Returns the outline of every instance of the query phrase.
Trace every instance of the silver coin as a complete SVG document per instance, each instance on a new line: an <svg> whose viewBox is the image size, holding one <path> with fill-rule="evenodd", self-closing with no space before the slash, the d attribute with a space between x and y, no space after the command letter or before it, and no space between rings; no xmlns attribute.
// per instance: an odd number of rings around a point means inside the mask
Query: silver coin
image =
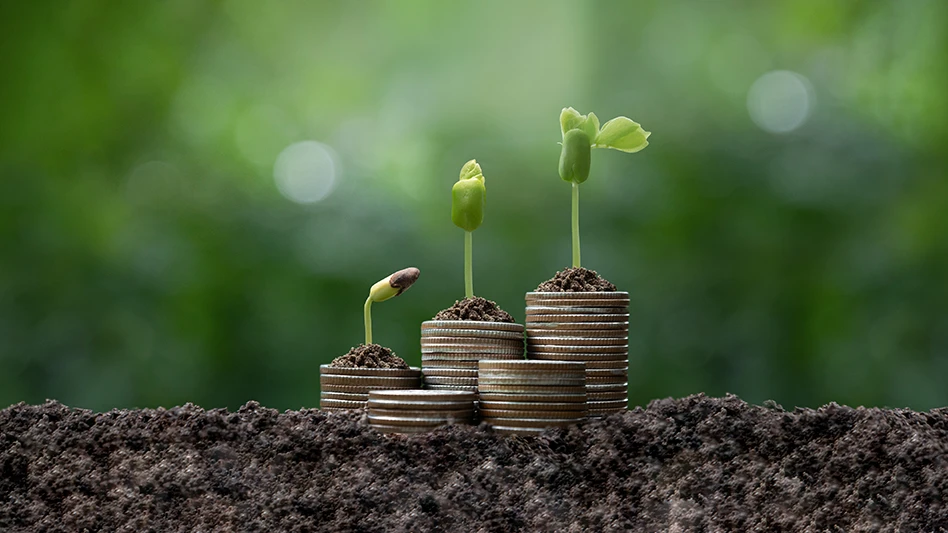
<svg viewBox="0 0 948 533"><path fill-rule="evenodd" d="M424 381L426 385L452 385L473 386L477 386L478 382L478 377L469 378L471 377L456 377L434 376L426 376Z"/></svg>
<svg viewBox="0 0 948 533"><path fill-rule="evenodd" d="M623 359L615 360L611 361L607 360L599 361L586 361L585 363L587 371L591 369L622 369L627 372L628 370L628 357Z"/></svg>
<svg viewBox="0 0 948 533"><path fill-rule="evenodd" d="M479 382L477 388L480 393L489 392L515 394L584 394L586 389L584 386L574 385L565 385L561 386L553 385L536 385L514 384L500 384Z"/></svg>
<svg viewBox="0 0 948 533"><path fill-rule="evenodd" d="M418 377L420 374L420 368L416 367L411 367L407 369L383 368L345 367L333 367L327 364L320 365L320 371L321 375L345 375L364 376L387 377Z"/></svg>
<svg viewBox="0 0 948 533"><path fill-rule="evenodd" d="M586 388L587 393L603 392L620 391L628 391L628 385L627 381L622 383L612 384L594 384L587 383Z"/></svg>
<svg viewBox="0 0 948 533"><path fill-rule="evenodd" d="M527 347L536 345L545 346L623 346L627 346L628 342L627 336L615 338L589 337L531 336L527 338Z"/></svg>
<svg viewBox="0 0 948 533"><path fill-rule="evenodd" d="M437 345L423 345L420 353L425 354L439 353L444 354L479 354L483 353L490 354L522 354L524 350L523 345L513 348L509 348L500 346L474 345L463 346L459 345L445 345L441 344Z"/></svg>
<svg viewBox="0 0 948 533"><path fill-rule="evenodd" d="M533 344L527 347L530 353L595 353L599 354L610 353L615 353L628 354L628 345L549 345Z"/></svg>
<svg viewBox="0 0 948 533"><path fill-rule="evenodd" d="M545 377L524 377L520 376L500 377L487 377L481 376L477 379L475 384L479 386L479 390L488 390L488 386L498 385L515 386L522 385L531 386L581 387L586 384L585 378L567 378Z"/></svg>
<svg viewBox="0 0 948 533"><path fill-rule="evenodd" d="M467 338L479 338L513 340L522 339L524 334L520 331L508 331L486 330L438 328L422 329L421 336L423 340L427 338L438 337Z"/></svg>
<svg viewBox="0 0 948 533"><path fill-rule="evenodd" d="M433 410L451 410L474 409L475 403L472 399L464 402L452 401L403 400L402 400L372 399L366 401L367 407L371 409L394 409Z"/></svg>
<svg viewBox="0 0 948 533"><path fill-rule="evenodd" d="M488 409L481 407L480 414L482 418L493 420L510 418L523 419L567 419L574 420L578 418L583 418L587 416L586 410L579 411L575 410L567 411L535 410L502 410Z"/></svg>
<svg viewBox="0 0 948 533"><path fill-rule="evenodd" d="M432 401L473 402L477 400L477 395L469 392L451 391L434 391L426 389L372 391L369 395L369 401L389 400L400 401Z"/></svg>
<svg viewBox="0 0 948 533"><path fill-rule="evenodd" d="M451 329L474 330L506 331L523 332L524 328L523 324L496 322L459 320L455 321L444 321L432 320L423 322L421 325L422 330L435 328L436 329Z"/></svg>
<svg viewBox="0 0 948 533"><path fill-rule="evenodd" d="M600 401L593 401L587 402L587 407L591 410L620 409L626 409L628 405L628 399L620 399L622 400Z"/></svg>
<svg viewBox="0 0 948 533"><path fill-rule="evenodd" d="M339 400L321 398L320 401L320 405L321 409L329 408L348 409L363 409L366 405L366 401L361 401Z"/></svg>
<svg viewBox="0 0 948 533"><path fill-rule="evenodd" d="M608 377L627 377L628 373L628 366L622 368L604 369L586 369L586 375L587 379L594 379Z"/></svg>
<svg viewBox="0 0 948 533"><path fill-rule="evenodd" d="M481 360L478 365L479 371L489 372L526 371L536 371L545 372L562 371L582 373L585 369L585 365L580 362L568 362L546 361L527 360L511 361L499 361Z"/></svg>
<svg viewBox="0 0 948 533"><path fill-rule="evenodd" d="M606 376L586 376L586 385L607 384L626 383L628 379L627 375L621 374L622 375Z"/></svg>
<svg viewBox="0 0 948 533"><path fill-rule="evenodd" d="M403 389L411 389L418 388L419 383L409 387L395 386L372 385L358 386L353 386L329 384L325 384L320 386L321 391L343 393L357 393L366 394L371 391L380 390L387 390L392 389L396 390Z"/></svg>
<svg viewBox="0 0 948 533"><path fill-rule="evenodd" d="M600 307L556 306L535 305L531 306L526 306L525 311L528 322L535 316L544 315L621 315L628 316L628 310L624 307Z"/></svg>
<svg viewBox="0 0 948 533"><path fill-rule="evenodd" d="M387 425L412 426L434 426L441 425L452 422L458 423L473 422L473 412L472 410L470 418L465 419L453 417L423 416L410 417L392 416L380 416L369 413L368 418L369 422ZM436 414L436 411L431 412Z"/></svg>
<svg viewBox="0 0 948 533"><path fill-rule="evenodd" d="M444 360L465 361L494 360L524 360L523 352L519 353L450 353L439 352L435 353L422 353L422 366L428 366L428 361Z"/></svg>
<svg viewBox="0 0 948 533"><path fill-rule="evenodd" d="M535 411L587 411L585 402L533 402L511 401L497 401L485 400L482 398L479 402L480 409L503 410L509 410L516 411L520 410Z"/></svg>
<svg viewBox="0 0 948 533"><path fill-rule="evenodd" d="M398 434L405 435L419 434L431 432L434 428L427 426L418 427L408 426L393 426L374 423L370 423L370 427L374 430L386 434L394 435Z"/></svg>
<svg viewBox="0 0 948 533"><path fill-rule="evenodd" d="M343 400L352 401L360 401L365 402L368 398L368 393L355 393L333 392L322 390L321 389L320 394L321 401L323 399Z"/></svg>
<svg viewBox="0 0 948 533"><path fill-rule="evenodd" d="M586 396L585 392L581 393L562 394L562 393L553 394L523 393L507 393L479 392L480 402L532 402L565 403L577 403L585 406Z"/></svg>
<svg viewBox="0 0 948 533"><path fill-rule="evenodd" d="M473 378L477 378L478 374L478 369L437 368L425 368L423 371L423 376L428 377L452 377Z"/></svg>
<svg viewBox="0 0 948 533"><path fill-rule="evenodd" d="M423 358L423 372L434 369L459 369L472 370L476 371L478 367L478 360L467 360L449 359L445 360L435 359L427 359Z"/></svg>
<svg viewBox="0 0 948 533"><path fill-rule="evenodd" d="M548 314L526 315L526 323L531 326L538 323L566 324L569 323L600 323L604 322L621 323L629 323L629 313L614 313L610 314L602 313L596 313L592 314Z"/></svg>
<svg viewBox="0 0 948 533"><path fill-rule="evenodd" d="M534 298L538 299L551 298L557 298L570 299L574 298L583 299L629 299L629 293L624 291L606 291L584 292L542 292L534 291L526 293L526 298Z"/></svg>
<svg viewBox="0 0 948 533"><path fill-rule="evenodd" d="M565 335L559 331L583 331L583 330L608 332L609 331L617 331L628 332L628 320L623 321L607 322L532 322L526 330L529 335L542 335L541 331L557 331L556 335Z"/></svg>
<svg viewBox="0 0 948 533"><path fill-rule="evenodd" d="M470 392L478 392L478 386L451 385L427 384L426 387L427 389L440 391L451 390Z"/></svg>
<svg viewBox="0 0 948 533"><path fill-rule="evenodd" d="M628 361L628 356L624 353L608 353L604 354L600 353L556 353L528 352L527 355L529 359L544 360L571 361Z"/></svg>
<svg viewBox="0 0 948 533"><path fill-rule="evenodd" d="M439 336L435 337L421 337L421 347L442 345L451 346L485 346L522 347L524 340L522 336L517 339L498 339L475 337L454 337Z"/></svg>
<svg viewBox="0 0 948 533"><path fill-rule="evenodd" d="M607 401L628 400L628 390L620 390L618 391L596 392L587 392L587 401Z"/></svg>
<svg viewBox="0 0 948 533"><path fill-rule="evenodd" d="M420 383L420 376L404 377L356 376L358 375L341 375L323 374L319 377L321 386L330 385L359 386L376 386L385 387L416 388Z"/></svg>
<svg viewBox="0 0 948 533"><path fill-rule="evenodd" d="M491 425L501 425L502 427L521 428L561 427L576 424L584 420L584 416L573 418L554 419L532 418L493 418L483 417L482 421Z"/></svg>
<svg viewBox="0 0 948 533"><path fill-rule="evenodd" d="M373 405L368 407L368 415L371 417L391 417L403 419L408 419L417 418L429 420L453 420L470 421L474 416L475 412L473 404L466 408L449 410L445 409L432 410L426 409L382 408Z"/></svg>
<svg viewBox="0 0 948 533"><path fill-rule="evenodd" d="M537 299L530 298L526 299L526 306L533 306L556 307L567 309L577 307L592 307L596 308L622 310L617 312L627 312L630 302L628 299L603 300L587 299Z"/></svg>

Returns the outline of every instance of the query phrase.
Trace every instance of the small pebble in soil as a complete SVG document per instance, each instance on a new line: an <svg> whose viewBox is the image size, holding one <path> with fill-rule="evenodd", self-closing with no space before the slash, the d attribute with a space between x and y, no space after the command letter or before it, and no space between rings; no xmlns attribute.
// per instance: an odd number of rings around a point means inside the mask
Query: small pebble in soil
<svg viewBox="0 0 948 533"><path fill-rule="evenodd" d="M558 272L553 278L542 283L537 287L536 292L611 292L616 291L616 286L607 280L603 278L595 271L580 267L570 267Z"/></svg>
<svg viewBox="0 0 948 533"><path fill-rule="evenodd" d="M441 311L434 316L433 320L464 320L514 323L514 319L510 314L503 310L494 302L481 297L476 296L458 301L451 307Z"/></svg>
<svg viewBox="0 0 948 533"><path fill-rule="evenodd" d="M396 355L391 349L375 344L361 344L350 349L348 353L334 359L329 366L333 367L360 368L383 368L406 369L410 366L401 358Z"/></svg>

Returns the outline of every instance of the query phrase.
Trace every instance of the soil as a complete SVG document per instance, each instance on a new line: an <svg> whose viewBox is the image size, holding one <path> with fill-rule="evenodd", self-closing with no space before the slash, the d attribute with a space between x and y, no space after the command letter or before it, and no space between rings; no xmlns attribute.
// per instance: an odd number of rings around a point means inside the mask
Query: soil
<svg viewBox="0 0 948 533"><path fill-rule="evenodd" d="M503 310L493 301L488 300L484 298L475 296L458 301L452 306L439 312L434 316L433 320L464 320L514 323L514 319L510 314Z"/></svg>
<svg viewBox="0 0 948 533"><path fill-rule="evenodd" d="M334 367L382 368L405 369L409 368L408 363L395 354L391 349L375 344L361 345L351 348L347 354L337 357L331 362L329 366Z"/></svg>
<svg viewBox="0 0 948 533"><path fill-rule="evenodd" d="M553 278L542 283L537 287L536 292L611 292L616 291L616 286L607 280L603 278L595 271L580 267L576 268L570 267L558 272Z"/></svg>
<svg viewBox="0 0 948 533"><path fill-rule="evenodd" d="M534 437L501 437L485 427L447 427L425 435L386 437L370 429L360 411L329 413L312 410L278 412L251 402L235 412L201 409L190 404L172 409L117 411L99 414L50 402L39 406L15 405L0 412L0 530L24 532L55 531L183 532L188 531L801 531L947 531L948 516L948 408L926 412L826 406L818 410L783 411L778 405L751 406L732 396L717 399L701 396L654 401L647 407Z"/></svg>

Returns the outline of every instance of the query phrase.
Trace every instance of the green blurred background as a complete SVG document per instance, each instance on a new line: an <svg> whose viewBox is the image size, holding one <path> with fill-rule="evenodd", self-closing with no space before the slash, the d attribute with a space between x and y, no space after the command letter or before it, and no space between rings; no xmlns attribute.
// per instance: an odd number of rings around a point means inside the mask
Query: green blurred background
<svg viewBox="0 0 948 533"><path fill-rule="evenodd" d="M318 405L318 367L362 341L362 305L370 284L398 269L418 265L423 276L407 295L375 307L375 339L419 365L419 323L463 296L462 232L449 221L450 189L464 161L477 157L489 186L485 224L474 234L475 289L523 321L523 294L569 263L569 186L557 177L559 110L566 105L607 118L627 114L653 133L650 147L635 155L596 150L591 178L582 188L583 263L631 293L630 390L633 405L659 397L732 392L755 404L771 398L788 407L831 402L926 409L948 404L948 150L948 38L948 1L505 2L202 2L190 0L143 2L79 0L0 3L0 405L51 399L98 410L183 404L234 408L251 399L279 409Z"/></svg>

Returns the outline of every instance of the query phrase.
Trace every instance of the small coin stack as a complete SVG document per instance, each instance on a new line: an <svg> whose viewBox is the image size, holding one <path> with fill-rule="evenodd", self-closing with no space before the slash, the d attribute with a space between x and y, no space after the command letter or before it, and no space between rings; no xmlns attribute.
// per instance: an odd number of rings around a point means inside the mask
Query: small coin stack
<svg viewBox="0 0 948 533"><path fill-rule="evenodd" d="M626 410L628 403L628 311L629 297L627 292L531 292L526 294L527 359L581 361L586 364L586 388L590 417Z"/></svg>
<svg viewBox="0 0 948 533"><path fill-rule="evenodd" d="M422 322L421 330L422 371L425 387L429 389L447 390L478 391L478 360L524 360L524 326L520 324L482 321L432 321Z"/></svg>
<svg viewBox="0 0 948 533"><path fill-rule="evenodd" d="M479 408L482 421L493 426L495 431L502 433L526 435L538 434L548 428L575 424L587 417L585 378L585 365L581 362L559 361L489 361L481 360L478 369Z"/></svg>
<svg viewBox="0 0 948 533"><path fill-rule="evenodd" d="M416 389L414 390L374 390L369 392L368 407L368 421L373 428L384 433L399 433L404 434L423 433L448 423L472 424L475 416L476 393L467 391Z"/></svg>
<svg viewBox="0 0 948 533"><path fill-rule="evenodd" d="M363 409L366 405L369 391L379 389L418 389L421 385L421 370L416 367L405 369L348 367L333 367L329 365L320 365L320 408L324 410Z"/></svg>

